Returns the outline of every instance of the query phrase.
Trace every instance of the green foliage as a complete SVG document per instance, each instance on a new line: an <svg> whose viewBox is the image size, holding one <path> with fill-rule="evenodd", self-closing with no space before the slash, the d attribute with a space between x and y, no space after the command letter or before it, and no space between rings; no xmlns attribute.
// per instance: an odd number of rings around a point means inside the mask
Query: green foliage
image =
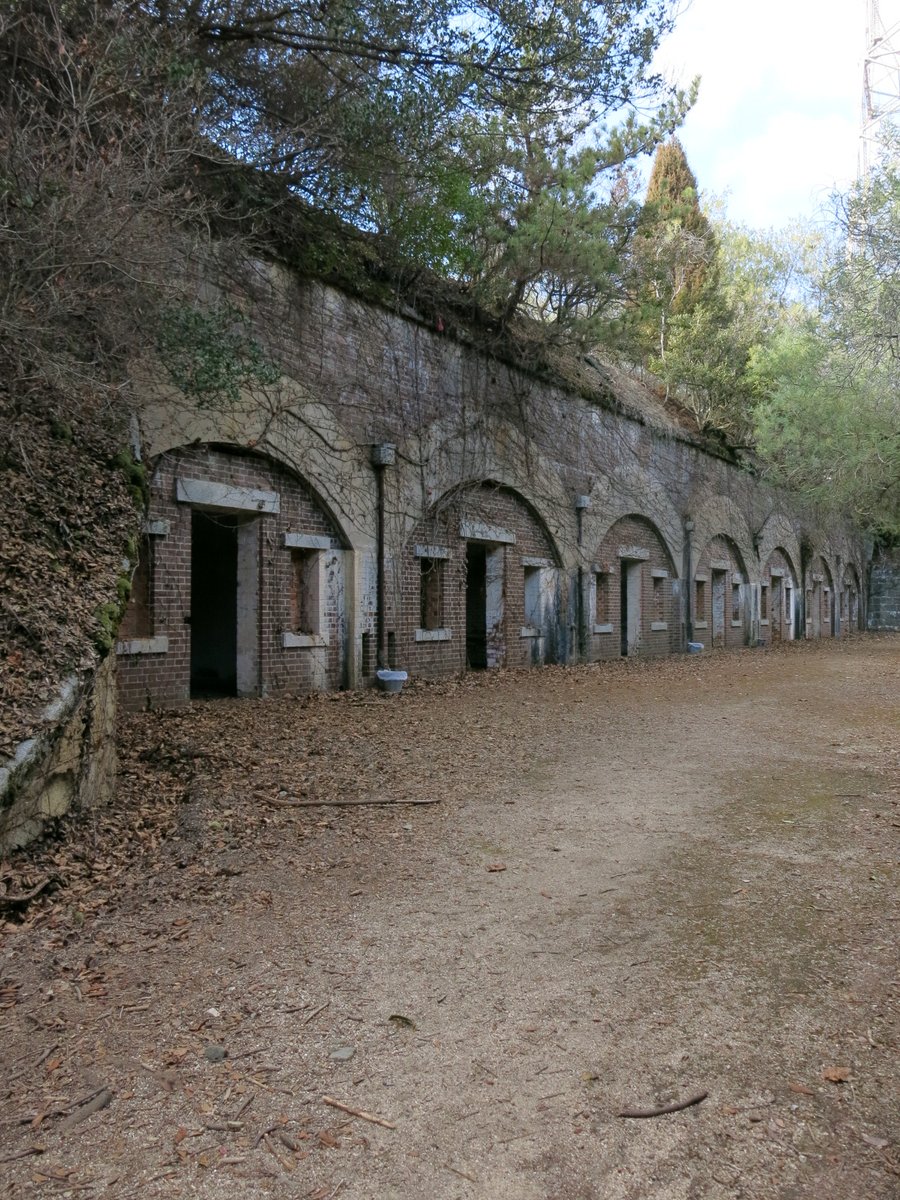
<svg viewBox="0 0 900 1200"><path fill-rule="evenodd" d="M657 301L667 303L672 314L686 313L713 287L717 246L714 232L700 206L697 182L678 139L674 137L657 147L638 230L638 244L643 240L651 244L657 269L654 273Z"/></svg>
<svg viewBox="0 0 900 1200"><path fill-rule="evenodd" d="M657 147L645 200L630 249L632 295L629 307L630 340L636 357L662 373L668 382L677 382L681 367L666 366L672 334L677 332L680 344L679 361L683 365L691 328L708 331L714 310L723 310L723 298L717 294L718 241L700 205L696 181L678 139L673 138ZM710 306L704 318L695 323L688 318L697 305ZM673 325L677 318L687 318Z"/></svg>
<svg viewBox="0 0 900 1200"><path fill-rule="evenodd" d="M883 534L900 534L900 406L885 374L861 372L853 354L814 325L785 330L755 352L752 371L763 396L755 410L755 435L758 449L773 476L827 512L853 516L860 523Z"/></svg>
<svg viewBox="0 0 900 1200"><path fill-rule="evenodd" d="M755 434L759 451L771 474L827 510L849 514L876 534L895 538L900 532L900 273L900 138L889 130L880 162L837 203L838 231L844 235L829 245L805 245L805 258L817 267L812 284L801 289L808 306L804 314L796 299L779 331L755 350L752 372L760 398L755 412Z"/></svg>
<svg viewBox="0 0 900 1200"><path fill-rule="evenodd" d="M259 343L250 335L246 318L230 304L221 304L204 310L195 305L179 305L162 310L157 338L157 348L160 359L175 386L201 408L237 402L242 389L256 385L265 386L275 384L280 376L277 366L266 358Z"/></svg>
<svg viewBox="0 0 900 1200"><path fill-rule="evenodd" d="M651 71L653 53L677 12L676 0L557 0L536 10L527 0L432 0L425 5L409 0L281 4L271 0L160 0L148 10L191 42L211 84L200 116L207 136L253 166L276 173L314 206L383 236L401 255L471 287L477 299L505 321L520 313L538 314L557 332L599 317L621 291L617 261L630 215L610 201L621 166L672 133L691 101Z"/></svg>
<svg viewBox="0 0 900 1200"><path fill-rule="evenodd" d="M716 298L694 304L689 312L676 315L669 322L665 359L650 358L650 365L695 418L702 432L724 432L732 441L746 442L751 424L755 389L748 372L749 357L751 349L734 320L732 311L727 304Z"/></svg>
<svg viewBox="0 0 900 1200"><path fill-rule="evenodd" d="M110 466L121 471L123 475L136 507L142 511L146 508L149 502L149 480L145 465L134 458L130 450L120 450L110 462Z"/></svg>
<svg viewBox="0 0 900 1200"><path fill-rule="evenodd" d="M119 602L109 602L99 607L95 614L97 621L97 629L94 636L94 645L102 657L109 653L115 645L117 630L123 614L123 605Z"/></svg>

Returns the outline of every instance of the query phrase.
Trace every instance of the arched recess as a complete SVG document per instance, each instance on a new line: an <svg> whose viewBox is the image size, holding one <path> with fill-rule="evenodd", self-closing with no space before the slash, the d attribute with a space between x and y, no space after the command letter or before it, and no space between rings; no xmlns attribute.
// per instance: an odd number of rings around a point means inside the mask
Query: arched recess
<svg viewBox="0 0 900 1200"><path fill-rule="evenodd" d="M675 570L680 574L684 543L684 532L682 519L663 488L649 484L636 495L623 495L614 491L608 480L601 478L596 483L590 495L590 508L585 512L583 524L583 542L586 554L592 553L616 523L633 515L649 523L663 544Z"/></svg>
<svg viewBox="0 0 900 1200"><path fill-rule="evenodd" d="M181 702L193 696L288 694L336 688L345 683L348 658L345 563L348 538L315 489L295 471L254 449L219 443L197 443L168 450L156 458L151 479L149 512L133 602L122 629L118 647L120 688L127 707Z"/></svg>
<svg viewBox="0 0 900 1200"><path fill-rule="evenodd" d="M681 646L680 594L677 589L678 570L673 556L661 532L649 518L638 513L630 513L618 518L592 547L586 603L588 618L588 657L592 660L620 656L646 656L667 654Z"/></svg>
<svg viewBox="0 0 900 1200"><path fill-rule="evenodd" d="M840 625L841 633L847 633L857 631L863 628L860 581L859 574L854 564L849 563L845 566L842 579L840 601Z"/></svg>
<svg viewBox="0 0 900 1200"><path fill-rule="evenodd" d="M420 464L420 469L408 473L402 484L404 491L397 505L398 512L409 514L400 541L408 541L415 532L423 512L431 516L457 494L484 485L517 494L545 529L554 546L561 566L575 560L576 525L573 495L564 485L558 468L541 454L522 429L511 422L482 414L476 421L462 429L457 418L434 422L413 442L400 444L398 457Z"/></svg>
<svg viewBox="0 0 900 1200"><path fill-rule="evenodd" d="M363 452L329 407L311 398L295 380L283 378L272 388L248 398L229 409L192 407L181 394L157 389L157 399L141 411L141 435L144 457L151 463L181 447L199 444L228 445L265 455L307 483L339 529L348 547L358 549L374 541L374 491L367 451Z"/></svg>
<svg viewBox="0 0 900 1200"><path fill-rule="evenodd" d="M760 579L760 598L759 602L760 638L767 645L792 640L799 635L800 598L797 572L792 557L784 546L776 545L771 548L763 561Z"/></svg>
<svg viewBox="0 0 900 1200"><path fill-rule="evenodd" d="M699 558L706 546L717 536L725 536L738 552L741 562L740 570L747 575L748 582L755 583L757 556L752 535L744 514L731 497L718 494L710 497L692 510L691 517L694 523L694 530L692 538L693 553L692 574L696 574Z"/></svg>
<svg viewBox="0 0 900 1200"><path fill-rule="evenodd" d="M396 637L398 664L419 675L434 678L456 674L466 669L537 665L566 658L565 589L559 549L539 511L517 491L493 480L458 484L436 500L414 529L403 550L392 619Z"/></svg>
<svg viewBox="0 0 900 1200"><path fill-rule="evenodd" d="M755 619L753 588L748 579L745 555L731 535L719 532L704 542L697 542L699 552L693 577L692 614L692 626L696 639L707 645L724 648L735 648L747 644Z"/></svg>
<svg viewBox="0 0 900 1200"><path fill-rule="evenodd" d="M837 616L834 581L834 574L824 554L817 552L812 555L806 570L805 593L806 637L814 639L832 637L836 631Z"/></svg>
<svg viewBox="0 0 900 1200"><path fill-rule="evenodd" d="M759 563L762 565L766 563L776 548L781 549L789 558L794 569L796 579L799 584L799 568L802 560L799 541L794 524L783 513L773 513L764 523L756 538L756 547Z"/></svg>

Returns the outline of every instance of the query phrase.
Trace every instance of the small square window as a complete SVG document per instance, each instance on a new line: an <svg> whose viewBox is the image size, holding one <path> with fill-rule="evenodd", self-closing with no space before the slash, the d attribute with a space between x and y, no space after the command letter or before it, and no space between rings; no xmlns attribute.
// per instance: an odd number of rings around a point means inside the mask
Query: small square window
<svg viewBox="0 0 900 1200"><path fill-rule="evenodd" d="M441 628L443 623L443 584L444 560L425 557L419 558L420 568L420 629L432 630Z"/></svg>
<svg viewBox="0 0 900 1200"><path fill-rule="evenodd" d="M310 635L320 634L320 551L303 549L291 549L292 582L292 627L295 632Z"/></svg>
<svg viewBox="0 0 900 1200"><path fill-rule="evenodd" d="M611 577L609 573L595 573L596 596L595 603L595 624L608 624L612 620L610 600L611 596Z"/></svg>
<svg viewBox="0 0 900 1200"><path fill-rule="evenodd" d="M145 534L140 540L138 563L132 578L130 602L119 636L136 639L153 637L153 625L152 588L154 540Z"/></svg>
<svg viewBox="0 0 900 1200"><path fill-rule="evenodd" d="M527 566L523 567L524 575L524 625L539 628L542 624L541 568L533 566Z"/></svg>
<svg viewBox="0 0 900 1200"><path fill-rule="evenodd" d="M653 576L652 581L652 607L653 615L652 620L655 622L661 622L665 621L665 601L664 578L657 576Z"/></svg>

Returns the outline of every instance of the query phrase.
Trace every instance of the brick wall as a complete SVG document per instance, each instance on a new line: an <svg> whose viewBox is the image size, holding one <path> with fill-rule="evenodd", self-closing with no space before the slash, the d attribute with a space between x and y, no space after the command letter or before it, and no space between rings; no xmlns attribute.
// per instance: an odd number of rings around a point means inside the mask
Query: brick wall
<svg viewBox="0 0 900 1200"><path fill-rule="evenodd" d="M702 551L694 576L693 621L695 638L708 647L737 648L745 644L745 627L747 616L744 606L747 602L746 591L741 591L742 586L747 584L747 574L738 549L728 537L718 536L709 541Z"/></svg>
<svg viewBox="0 0 900 1200"><path fill-rule="evenodd" d="M890 549L882 545L877 552L872 564L869 593L868 628L872 630L900 630L900 546Z"/></svg>
<svg viewBox="0 0 900 1200"><path fill-rule="evenodd" d="M624 652L629 656L650 656L666 654L680 648L682 639L682 615L673 595L673 586L677 573L660 534L650 522L638 516L629 516L618 521L612 526L594 552L587 589L587 617L589 658L596 660L620 656ZM625 607L626 625L623 632L623 598Z"/></svg>
<svg viewBox="0 0 900 1200"><path fill-rule="evenodd" d="M142 573L139 568L136 594L119 634L118 676L121 701L128 709L185 702L190 696L191 620L203 616L191 609L192 505L176 500L176 481L181 478L279 494L280 512L256 515L243 511L236 514L257 570L256 590L255 679L250 690L258 694L299 693L322 687L335 688L342 682L345 637L341 541L329 518L304 482L259 456L202 445L162 456L153 473L147 535L143 542L151 548ZM291 551L283 545L285 533L313 535L328 540L322 551L321 574L322 581L320 646L282 646L282 634L293 632L297 610L295 569ZM143 652L122 653L132 648Z"/></svg>
<svg viewBox="0 0 900 1200"><path fill-rule="evenodd" d="M398 661L397 665L426 679L458 674L466 668L467 596L467 544L477 540L494 556L502 590L502 618L486 636L490 643L491 665L520 666L536 665L554 659L553 632L557 623L545 602L540 634L522 635L526 623L525 604L525 560L540 560L548 565L542 569L550 576L556 575L556 554L548 535L524 501L510 490L480 485L456 494L449 502L437 505L429 517L418 523L399 557L397 569L398 596L393 609ZM422 557L436 564L441 592L439 640L434 636L438 631L421 629ZM464 522L485 528L486 540L464 538ZM490 529L500 530L516 539L510 543L491 542ZM417 553L417 548L447 552L447 558Z"/></svg>
<svg viewBox="0 0 900 1200"><path fill-rule="evenodd" d="M847 566L844 571L840 594L840 633L845 634L860 630L862 614L861 607L861 591L859 579L854 566Z"/></svg>
<svg viewBox="0 0 900 1200"><path fill-rule="evenodd" d="M792 639L794 632L794 615L799 599L796 573L789 557L783 549L777 548L769 557L761 572L760 581L760 640L769 645Z"/></svg>
<svg viewBox="0 0 900 1200"><path fill-rule="evenodd" d="M451 323L436 326L350 298L317 283L300 283L276 268L270 293L249 305L257 335L284 371L285 385L239 414L188 413L185 405L161 408L150 436L156 452L176 443L200 443L179 457L190 475L283 493L282 512L255 521L260 574L259 682L261 690L288 691L339 686L357 668L370 681L376 658L375 480L367 447L376 442L396 443L396 463L384 471L387 494L385 631L388 663L424 677L450 676L467 668L467 593L478 567L467 568L467 544L489 551L494 620L485 619L487 664L521 665L618 656L622 651L622 584L632 627L626 627L626 651L642 656L684 649L686 601L696 602L697 583L679 578L687 515L703 533L716 532L695 568L704 587L693 637L712 646L713 585L722 589L720 643L731 647L775 639L778 630L758 624L761 587L772 595L772 555L765 581L755 546L797 545L811 537L801 514L789 510L757 477L674 424L641 387L602 367L583 370L591 401L557 381L488 357L464 331L455 339ZM189 689L190 512L173 498L174 466L164 457L154 487L152 517L170 521L168 536L150 535L153 563L135 582L135 601L121 640L143 642L148 654L121 656L123 687L130 704L185 700ZM285 528L322 532L330 538L324 647L281 646L302 588L281 543ZM344 523L340 541L314 494L265 459L202 447L232 441L265 446L281 461L292 462ZM589 497L588 527L605 528L604 511L635 514L618 522L596 547L582 544L574 497ZM853 531L838 528L822 542L835 561L864 563ZM422 616L423 562L429 560L441 593ZM463 536L462 521L505 529L511 540ZM342 544L352 548L354 595L343 604ZM461 485L485 479L504 481L505 487ZM602 621L596 611L598 590L606 606ZM170 643L163 660L158 638Z"/></svg>
<svg viewBox="0 0 900 1200"><path fill-rule="evenodd" d="M835 594L833 576L828 564L822 555L816 555L809 564L805 581L806 591L806 636L814 638L833 636Z"/></svg>

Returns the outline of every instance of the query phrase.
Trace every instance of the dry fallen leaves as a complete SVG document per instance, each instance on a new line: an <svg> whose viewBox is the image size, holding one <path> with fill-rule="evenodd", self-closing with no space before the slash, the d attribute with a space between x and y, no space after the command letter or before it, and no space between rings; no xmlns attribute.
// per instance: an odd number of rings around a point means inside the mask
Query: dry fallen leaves
<svg viewBox="0 0 900 1200"><path fill-rule="evenodd" d="M822 1073L823 1080L834 1083L840 1083L848 1081L851 1075L851 1068L843 1066L835 1066L824 1069Z"/></svg>

